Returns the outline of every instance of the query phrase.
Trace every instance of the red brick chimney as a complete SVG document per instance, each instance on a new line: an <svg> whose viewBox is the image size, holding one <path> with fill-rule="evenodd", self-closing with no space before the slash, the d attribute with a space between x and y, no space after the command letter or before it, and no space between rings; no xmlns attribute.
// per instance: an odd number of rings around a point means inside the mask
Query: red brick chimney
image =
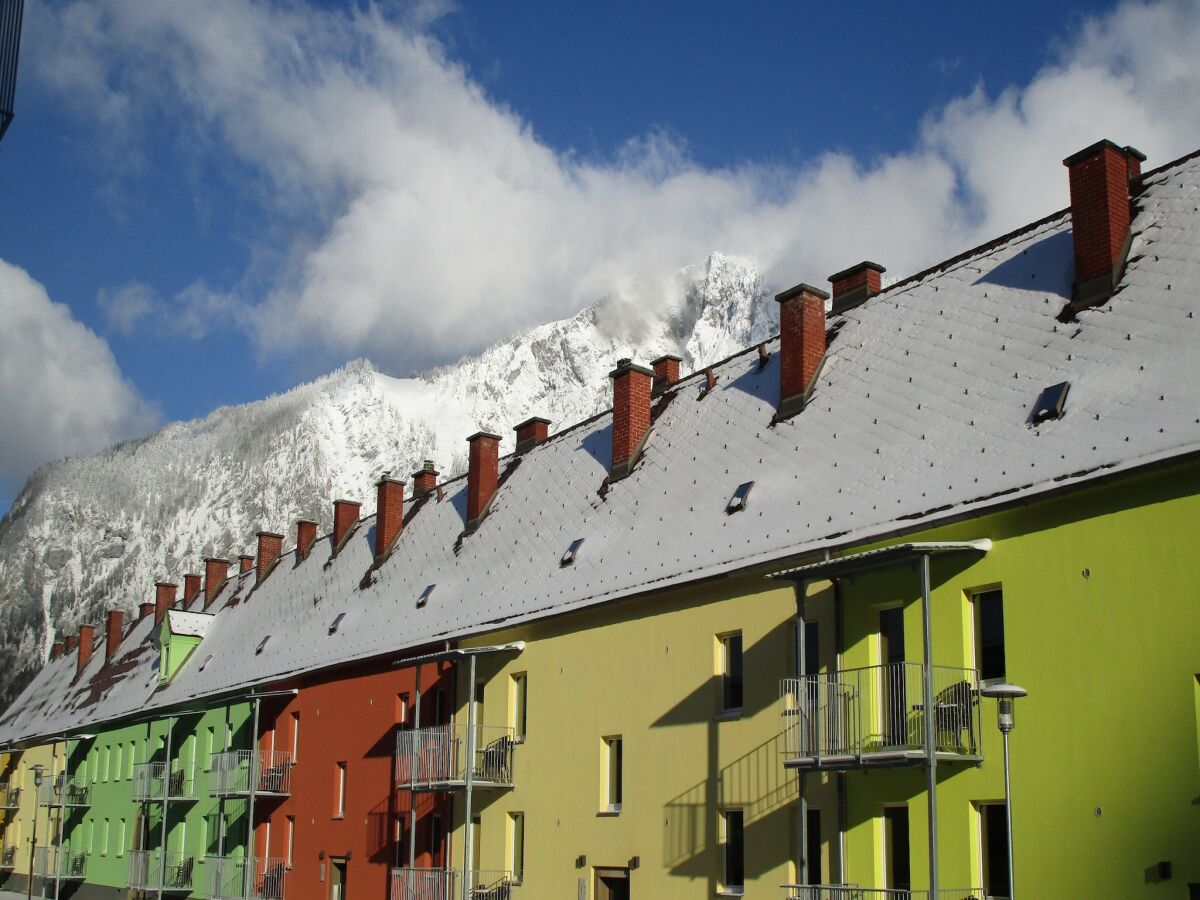
<svg viewBox="0 0 1200 900"><path fill-rule="evenodd" d="M1131 147L1121 147L1108 140L1102 140L1064 159L1063 164L1068 168L1075 267L1074 307L1083 308L1103 303L1112 293L1122 274L1129 248L1132 213L1130 198L1130 182L1139 180L1145 155Z"/></svg>
<svg viewBox="0 0 1200 900"><path fill-rule="evenodd" d="M882 275L886 270L882 265L869 261L863 261L856 265L830 276L828 280L832 283L832 314L841 313L858 306L880 291L882 286Z"/></svg>
<svg viewBox="0 0 1200 900"><path fill-rule="evenodd" d="M421 469L412 474L414 499L424 496L433 492L436 486L438 474L432 460L425 460Z"/></svg>
<svg viewBox="0 0 1200 900"><path fill-rule="evenodd" d="M238 556L239 564L239 573L243 574L253 569L255 559L253 555L243 554Z"/></svg>
<svg viewBox="0 0 1200 900"><path fill-rule="evenodd" d="M161 623L166 614L167 610L174 604L176 597L177 587L174 583L156 582L155 607L155 625Z"/></svg>
<svg viewBox="0 0 1200 900"><path fill-rule="evenodd" d="M90 625L80 625L79 630L78 644L79 650L77 661L77 674L82 673L87 664L90 660L93 650L94 636L94 626Z"/></svg>
<svg viewBox="0 0 1200 900"><path fill-rule="evenodd" d="M538 417L532 417L515 426L516 438L515 453L522 454L547 440L550 420Z"/></svg>
<svg viewBox="0 0 1200 900"><path fill-rule="evenodd" d="M62 657L64 650L64 643L61 641L56 641L52 643L51 654L51 660L56 660Z"/></svg>
<svg viewBox="0 0 1200 900"><path fill-rule="evenodd" d="M200 593L202 586L202 577L198 574L191 573L184 575L183 605L186 609Z"/></svg>
<svg viewBox="0 0 1200 900"><path fill-rule="evenodd" d="M652 388L652 396L658 396L679 380L681 358L674 355L666 354L650 362L654 373Z"/></svg>
<svg viewBox="0 0 1200 900"><path fill-rule="evenodd" d="M498 464L500 436L482 431L468 437L469 446L467 500L467 530L474 530L486 512L490 501L498 484Z"/></svg>
<svg viewBox="0 0 1200 900"><path fill-rule="evenodd" d="M334 500L334 531L333 535L335 551L339 549L346 538L359 519L361 504L355 501L345 500Z"/></svg>
<svg viewBox="0 0 1200 900"><path fill-rule="evenodd" d="M204 560L205 565L204 588L204 608L206 609L212 604L221 588L227 579L230 564L228 560L220 558L209 557Z"/></svg>
<svg viewBox="0 0 1200 900"><path fill-rule="evenodd" d="M786 419L803 409L822 364L826 347L825 336L825 302L830 295L815 287L802 283L775 296L780 305L781 359L781 390L778 419Z"/></svg>
<svg viewBox="0 0 1200 900"><path fill-rule="evenodd" d="M123 635L123 626L124 612L114 609L107 612L106 627L105 658L107 664L114 657L121 643Z"/></svg>
<svg viewBox="0 0 1200 900"><path fill-rule="evenodd" d="M78 645L78 637L75 635L68 635L65 639L65 652L68 654L72 653Z"/></svg>
<svg viewBox="0 0 1200 900"><path fill-rule="evenodd" d="M257 533L258 549L256 584L263 581L281 555L283 539L283 534L261 531Z"/></svg>
<svg viewBox="0 0 1200 900"><path fill-rule="evenodd" d="M297 555L300 560L306 559L310 552L317 536L318 523L313 520L306 520L302 519L297 521Z"/></svg>
<svg viewBox="0 0 1200 900"><path fill-rule="evenodd" d="M404 511L404 495L406 483L384 474L377 483L377 507L375 529L375 557L379 558L389 551L402 530Z"/></svg>
<svg viewBox="0 0 1200 900"><path fill-rule="evenodd" d="M141 603L139 606L139 621L149 616L153 615L155 608L155 603Z"/></svg>
<svg viewBox="0 0 1200 900"><path fill-rule="evenodd" d="M609 375L613 382L613 408L611 477L615 479L623 478L631 471L648 433L650 423L652 382L654 377L652 370L636 365L630 359L619 359L615 370Z"/></svg>

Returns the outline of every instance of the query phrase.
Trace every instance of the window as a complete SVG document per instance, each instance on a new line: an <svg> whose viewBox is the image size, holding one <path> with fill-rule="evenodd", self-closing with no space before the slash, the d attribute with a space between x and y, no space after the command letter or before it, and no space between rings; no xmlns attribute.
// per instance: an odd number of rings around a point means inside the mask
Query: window
<svg viewBox="0 0 1200 900"><path fill-rule="evenodd" d="M976 650L976 663L981 681L988 683L997 683L1005 680L1005 657L1004 624L1002 590L998 588L977 593L973 597L974 607Z"/></svg>
<svg viewBox="0 0 1200 900"><path fill-rule="evenodd" d="M723 892L741 894L744 888L744 827L743 810L739 809L728 809L721 812L721 840L724 864L723 884Z"/></svg>
<svg viewBox="0 0 1200 900"><path fill-rule="evenodd" d="M292 760L293 764L298 762L299 739L300 727L300 712L294 712L291 714L292 724Z"/></svg>
<svg viewBox="0 0 1200 900"><path fill-rule="evenodd" d="M118 743L113 746L112 776L114 781L121 781L123 770L123 761L122 757L123 751L122 745Z"/></svg>
<svg viewBox="0 0 1200 900"><path fill-rule="evenodd" d="M720 669L722 696L722 712L736 712L741 710L743 703L743 641L741 631L719 636L720 648Z"/></svg>
<svg viewBox="0 0 1200 900"><path fill-rule="evenodd" d="M335 781L334 814L335 819L344 817L345 813L346 777L346 762L336 762Z"/></svg>
<svg viewBox="0 0 1200 900"><path fill-rule="evenodd" d="M525 818L522 812L510 813L511 847L511 857L509 863L509 868L514 882L520 884L523 880L525 828Z"/></svg>
<svg viewBox="0 0 1200 900"><path fill-rule="evenodd" d="M520 673L512 676L512 682L513 700L512 704L514 737L519 741L524 741L526 734L527 686L527 673Z"/></svg>
<svg viewBox="0 0 1200 900"><path fill-rule="evenodd" d="M396 699L394 715L394 720L397 726L401 728L407 728L411 726L408 721L409 709L409 695L406 693L398 693Z"/></svg>
<svg viewBox="0 0 1200 900"><path fill-rule="evenodd" d="M444 724L448 724L448 719L446 705L446 694L444 688L438 688L435 694L435 701L434 712L435 718L433 724L439 725Z"/></svg>
<svg viewBox="0 0 1200 900"><path fill-rule="evenodd" d="M104 856L108 854L109 850L110 830L110 820L106 817L102 822L102 826L100 846L100 855Z"/></svg>
<svg viewBox="0 0 1200 900"><path fill-rule="evenodd" d="M988 896L1009 897L1007 824L1005 803L981 803L979 807L982 874L982 885Z"/></svg>
<svg viewBox="0 0 1200 900"><path fill-rule="evenodd" d="M286 819L286 835L287 839L286 864L289 869L293 867L294 861L295 827L295 816L288 816Z"/></svg>
<svg viewBox="0 0 1200 900"><path fill-rule="evenodd" d="M604 738L604 752L603 771L605 788L604 793L604 810L613 813L620 812L622 808L623 788L623 741L621 736L612 736Z"/></svg>
<svg viewBox="0 0 1200 900"><path fill-rule="evenodd" d="M908 806L884 807L883 814L884 838L883 846L885 855L884 860L886 888L906 891L911 889L909 827Z"/></svg>
<svg viewBox="0 0 1200 900"><path fill-rule="evenodd" d="M116 852L117 857L123 857L126 849L127 833L127 823L125 818L119 820L118 828Z"/></svg>
<svg viewBox="0 0 1200 900"><path fill-rule="evenodd" d="M807 809L805 836L806 850L807 875L806 884L823 884L822 865L821 814L819 809L810 808Z"/></svg>
<svg viewBox="0 0 1200 900"><path fill-rule="evenodd" d="M440 868L444 863L445 857L444 852L444 839L443 820L441 815L435 814L431 817L430 836L430 853L436 868Z"/></svg>

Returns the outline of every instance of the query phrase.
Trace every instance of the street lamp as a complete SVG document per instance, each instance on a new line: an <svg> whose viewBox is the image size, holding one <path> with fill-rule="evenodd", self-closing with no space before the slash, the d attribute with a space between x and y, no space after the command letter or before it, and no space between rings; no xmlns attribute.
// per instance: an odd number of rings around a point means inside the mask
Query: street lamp
<svg viewBox="0 0 1200 900"><path fill-rule="evenodd" d="M37 834L38 806L40 802L40 790L43 779L44 765L38 764L33 767L33 776L35 789L34 794L33 823L31 842L29 873L27 884L27 900L31 900L35 866L35 857L37 842Z"/></svg>
<svg viewBox="0 0 1200 900"><path fill-rule="evenodd" d="M1008 890L1009 900L1014 900L1015 896L1013 854L1013 841L1009 752L1009 735L1015 726L1014 715L1014 699L1027 696L1027 690L1011 683L1001 683L982 688L981 693L984 697L995 698L998 702L998 726L1003 736L1006 823L1007 829L1008 869Z"/></svg>

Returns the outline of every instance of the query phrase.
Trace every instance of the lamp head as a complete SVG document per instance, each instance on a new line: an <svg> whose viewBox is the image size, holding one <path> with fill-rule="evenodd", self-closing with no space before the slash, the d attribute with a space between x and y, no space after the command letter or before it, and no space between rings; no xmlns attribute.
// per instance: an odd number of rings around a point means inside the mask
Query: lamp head
<svg viewBox="0 0 1200 900"><path fill-rule="evenodd" d="M41 764L36 764L33 768L33 774L35 787L40 787L43 780L44 766Z"/></svg>
<svg viewBox="0 0 1200 900"><path fill-rule="evenodd" d="M1014 713L1014 699L1027 696L1027 690L1017 685L1008 683L1001 683L982 688L980 692L983 696L998 699L998 726L1003 735L1011 732L1015 726Z"/></svg>

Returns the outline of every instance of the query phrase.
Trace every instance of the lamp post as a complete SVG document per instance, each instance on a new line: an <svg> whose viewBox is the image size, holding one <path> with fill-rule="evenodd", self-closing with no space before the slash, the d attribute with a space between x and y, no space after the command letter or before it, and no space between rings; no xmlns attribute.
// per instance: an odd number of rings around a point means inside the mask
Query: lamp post
<svg viewBox="0 0 1200 900"><path fill-rule="evenodd" d="M998 702L998 726L1003 736L1005 795L1005 806L1007 833L1008 871L1008 892L1009 900L1014 900L1015 896L1013 854L1013 840L1009 751L1009 735L1015 726L1014 713L1015 699L1027 696L1027 690L1015 684L1001 683L982 688L981 694L986 697L995 698Z"/></svg>
<svg viewBox="0 0 1200 900"><path fill-rule="evenodd" d="M44 765L38 764L33 767L33 774L35 790L34 795L33 824L31 843L29 873L27 884L27 900L31 900L32 894L32 887L35 870L35 858L37 843L37 822L38 816L37 812L40 801L40 790L43 779Z"/></svg>

